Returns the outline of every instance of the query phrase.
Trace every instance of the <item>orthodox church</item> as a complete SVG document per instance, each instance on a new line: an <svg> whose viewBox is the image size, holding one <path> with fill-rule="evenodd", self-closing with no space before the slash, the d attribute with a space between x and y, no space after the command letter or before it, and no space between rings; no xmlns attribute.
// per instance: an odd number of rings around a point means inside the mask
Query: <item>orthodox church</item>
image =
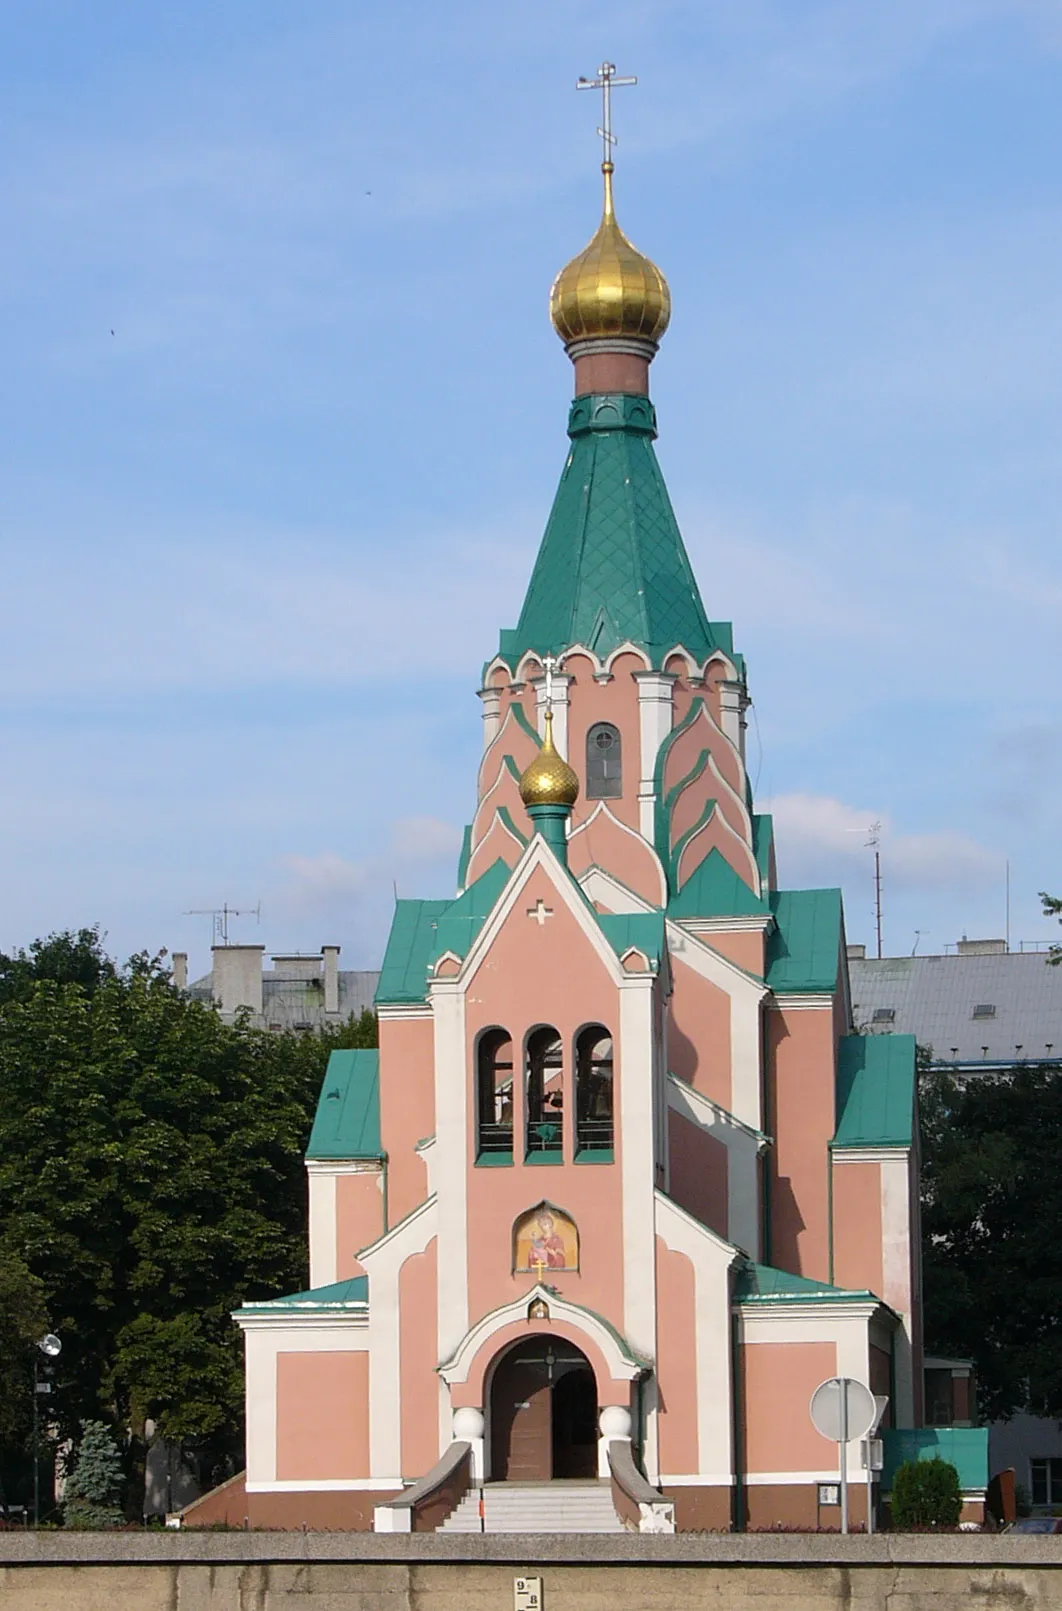
<svg viewBox="0 0 1062 1611"><path fill-rule="evenodd" d="M482 757L453 900L398 900L376 997L380 1049L332 1055L308 1148L310 1290L240 1309L246 1349L247 1472L195 1508L253 1525L392 1529L506 1525L505 1494L544 1530L586 1514L582 1524L664 1530L837 1523L838 1447L814 1430L808 1401L825 1378L851 1376L887 1400L884 1427L921 1426L918 1168L913 1037L854 1033L840 892L778 889L771 817L756 811L745 762L748 673L728 623L708 619L654 452L657 424L648 371L671 317L667 281L618 227L607 146L602 220L589 245L558 274L550 314L574 371L566 460L519 617L486 660L481 681ZM854 1521L866 1514L859 1442L847 1448Z"/></svg>

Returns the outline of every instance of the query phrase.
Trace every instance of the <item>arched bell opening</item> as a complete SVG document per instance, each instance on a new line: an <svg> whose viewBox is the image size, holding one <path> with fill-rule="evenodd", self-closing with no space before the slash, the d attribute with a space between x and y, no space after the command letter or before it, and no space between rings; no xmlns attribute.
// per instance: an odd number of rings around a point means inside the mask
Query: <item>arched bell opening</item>
<svg viewBox="0 0 1062 1611"><path fill-rule="evenodd" d="M493 1481L533 1482L562 1478L596 1479L598 1395L594 1371L585 1353L566 1339L545 1333L524 1338L501 1355L492 1370L489 1392L490 1422L490 1476Z"/></svg>

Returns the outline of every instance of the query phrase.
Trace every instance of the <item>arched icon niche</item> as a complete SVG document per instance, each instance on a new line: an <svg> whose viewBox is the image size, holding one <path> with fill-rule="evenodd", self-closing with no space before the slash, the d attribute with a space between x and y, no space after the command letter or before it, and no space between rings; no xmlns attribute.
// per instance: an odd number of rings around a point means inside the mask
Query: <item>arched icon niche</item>
<svg viewBox="0 0 1062 1611"><path fill-rule="evenodd" d="M518 1274L532 1274L542 1278L555 1271L579 1272L579 1234L574 1220L560 1208L545 1200L517 1217L513 1227L513 1273Z"/></svg>

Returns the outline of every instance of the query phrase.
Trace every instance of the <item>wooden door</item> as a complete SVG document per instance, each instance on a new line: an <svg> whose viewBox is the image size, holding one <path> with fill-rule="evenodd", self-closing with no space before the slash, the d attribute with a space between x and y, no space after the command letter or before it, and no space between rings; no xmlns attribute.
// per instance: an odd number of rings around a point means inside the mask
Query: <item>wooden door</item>
<svg viewBox="0 0 1062 1611"><path fill-rule="evenodd" d="M519 1349L502 1360L495 1373L491 1393L492 1437L492 1481L546 1481L552 1477L552 1434L551 1389L544 1358L523 1359ZM542 1349L539 1344L533 1351L541 1357Z"/></svg>

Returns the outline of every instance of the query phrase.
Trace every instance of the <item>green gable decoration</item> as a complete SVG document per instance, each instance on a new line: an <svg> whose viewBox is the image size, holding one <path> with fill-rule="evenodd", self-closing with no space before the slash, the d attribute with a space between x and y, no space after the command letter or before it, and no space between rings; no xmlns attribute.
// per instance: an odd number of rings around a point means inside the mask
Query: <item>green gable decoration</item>
<svg viewBox="0 0 1062 1611"><path fill-rule="evenodd" d="M846 1036L840 1041L836 1093L836 1132L832 1144L834 1148L877 1146L911 1147L913 1140L915 1118L916 1048L915 1036L885 1034L868 1036Z"/></svg>
<svg viewBox="0 0 1062 1611"><path fill-rule="evenodd" d="M708 621L652 445L656 433L655 410L647 397L615 394L578 397L571 407L568 430L572 442L517 626L501 633L500 653L513 667L524 652L555 653L581 642L602 658L628 640L645 650L656 667L680 643L701 664L718 644Z"/></svg>

